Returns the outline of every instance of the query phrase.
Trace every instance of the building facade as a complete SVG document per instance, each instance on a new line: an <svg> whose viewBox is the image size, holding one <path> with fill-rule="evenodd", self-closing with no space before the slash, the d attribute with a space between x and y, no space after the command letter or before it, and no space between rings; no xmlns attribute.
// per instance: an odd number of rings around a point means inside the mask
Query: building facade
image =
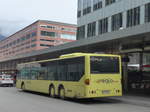
<svg viewBox="0 0 150 112"><path fill-rule="evenodd" d="M150 0L78 0L78 11L77 15L78 19L78 27L77 40L83 39L83 38L100 37L100 35L102 35L109 32L113 32L124 29L128 28L132 28L132 27L150 22Z"/></svg>
<svg viewBox="0 0 150 112"><path fill-rule="evenodd" d="M58 45L63 44L77 40L76 39L76 25L64 23L49 21L41 20L39 20L21 30L10 36L0 41L0 59L4 59L5 58L14 56L19 55L25 53L29 53L34 51L52 47Z"/></svg>

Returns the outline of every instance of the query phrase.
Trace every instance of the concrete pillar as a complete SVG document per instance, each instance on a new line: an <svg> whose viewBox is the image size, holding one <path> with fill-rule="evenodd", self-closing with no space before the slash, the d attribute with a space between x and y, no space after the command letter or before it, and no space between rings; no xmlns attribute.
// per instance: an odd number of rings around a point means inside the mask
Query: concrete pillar
<svg viewBox="0 0 150 112"><path fill-rule="evenodd" d="M146 6L142 5L140 11L140 24L144 24L145 22L145 7Z"/></svg>
<svg viewBox="0 0 150 112"><path fill-rule="evenodd" d="M123 81L123 88L126 93L128 90L128 63L127 58L128 60L128 54L125 54L124 56L123 69L122 74L123 72L123 77L122 75Z"/></svg>
<svg viewBox="0 0 150 112"><path fill-rule="evenodd" d="M142 72L143 60L143 52L140 52L140 53L139 57L140 55L139 60L140 72L142 76Z"/></svg>
<svg viewBox="0 0 150 112"><path fill-rule="evenodd" d="M125 12L127 11L123 12L123 29L127 28L126 27L127 21L127 12Z"/></svg>
<svg viewBox="0 0 150 112"><path fill-rule="evenodd" d="M111 25L112 25L111 21L111 17L109 17L108 20L108 32L111 32Z"/></svg>
<svg viewBox="0 0 150 112"><path fill-rule="evenodd" d="M88 25L85 25L85 38L87 38L87 33Z"/></svg>
<svg viewBox="0 0 150 112"><path fill-rule="evenodd" d="M99 28L98 24L99 26L98 21L96 21L96 36L100 35L99 34L99 33L98 29L99 30L98 26Z"/></svg>

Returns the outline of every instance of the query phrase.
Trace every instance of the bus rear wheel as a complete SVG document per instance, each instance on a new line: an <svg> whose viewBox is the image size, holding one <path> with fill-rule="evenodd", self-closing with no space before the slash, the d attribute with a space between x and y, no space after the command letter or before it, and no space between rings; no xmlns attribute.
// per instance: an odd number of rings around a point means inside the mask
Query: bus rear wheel
<svg viewBox="0 0 150 112"><path fill-rule="evenodd" d="M64 87L61 87L59 90L59 96L61 99L65 99L65 91Z"/></svg>
<svg viewBox="0 0 150 112"><path fill-rule="evenodd" d="M55 90L53 86L51 86L49 90L49 94L51 98L52 96L54 99L55 95Z"/></svg>

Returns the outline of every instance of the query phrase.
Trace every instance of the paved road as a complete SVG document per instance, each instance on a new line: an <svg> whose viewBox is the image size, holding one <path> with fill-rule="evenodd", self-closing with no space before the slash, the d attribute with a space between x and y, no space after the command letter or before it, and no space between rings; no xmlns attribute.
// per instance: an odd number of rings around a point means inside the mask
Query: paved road
<svg viewBox="0 0 150 112"><path fill-rule="evenodd" d="M136 105L125 102L121 99L121 100L112 98L114 99L113 100L109 98L105 98L97 100L68 100L64 101L59 99L49 98L48 96L34 93L24 92L15 88L4 87L0 87L0 112L150 112L150 107L148 106L140 105Z"/></svg>

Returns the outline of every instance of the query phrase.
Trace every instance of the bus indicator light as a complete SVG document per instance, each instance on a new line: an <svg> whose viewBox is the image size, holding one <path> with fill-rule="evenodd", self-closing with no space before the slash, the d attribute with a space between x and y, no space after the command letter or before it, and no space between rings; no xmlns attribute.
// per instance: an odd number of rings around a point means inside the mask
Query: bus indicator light
<svg viewBox="0 0 150 112"><path fill-rule="evenodd" d="M88 79L86 79L85 82L86 85L90 85L90 80Z"/></svg>

